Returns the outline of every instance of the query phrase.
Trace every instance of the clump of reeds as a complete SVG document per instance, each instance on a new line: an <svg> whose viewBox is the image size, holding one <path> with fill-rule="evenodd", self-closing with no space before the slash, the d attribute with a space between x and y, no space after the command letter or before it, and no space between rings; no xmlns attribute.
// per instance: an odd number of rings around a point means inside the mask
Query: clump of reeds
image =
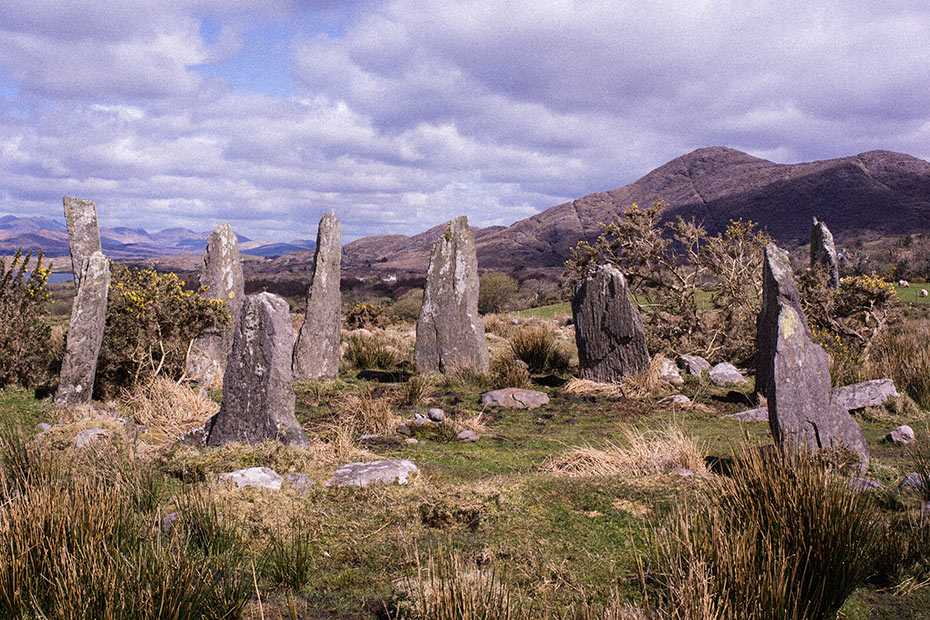
<svg viewBox="0 0 930 620"><path fill-rule="evenodd" d="M559 373L565 373L570 365L570 355L557 343L553 329L543 325L539 325L512 331L510 337L510 344L513 355L527 364L530 373L552 372Z"/></svg>
<svg viewBox="0 0 930 620"><path fill-rule="evenodd" d="M212 400L201 390L192 388L187 384L161 376L157 376L150 381L138 384L130 390L121 390L120 402L131 414L135 421L147 428L149 438L162 442L172 440L190 430L202 425L219 410L219 405Z"/></svg>

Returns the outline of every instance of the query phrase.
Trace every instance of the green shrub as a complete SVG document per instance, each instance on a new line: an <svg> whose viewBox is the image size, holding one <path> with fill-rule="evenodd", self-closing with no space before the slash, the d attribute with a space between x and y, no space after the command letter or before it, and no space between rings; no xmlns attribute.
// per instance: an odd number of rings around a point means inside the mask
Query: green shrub
<svg viewBox="0 0 930 620"><path fill-rule="evenodd" d="M47 282L50 269L43 266L43 253L39 253L33 269L29 269L31 251L23 258L21 248L14 255L8 266L6 258L0 259L0 388L13 384L27 386L39 383L46 377L51 357L50 327L46 319L46 305L49 298Z"/></svg>
<svg viewBox="0 0 930 620"><path fill-rule="evenodd" d="M513 277L507 274L499 272L488 272L479 277L479 300L478 304L479 312L483 314L500 312L513 300L519 289L519 285Z"/></svg>
<svg viewBox="0 0 930 620"><path fill-rule="evenodd" d="M383 328L389 326L393 321L393 313L390 307L372 303L362 302L350 307L345 313L344 320L346 328L350 330L359 329L366 329Z"/></svg>
<svg viewBox="0 0 930 620"><path fill-rule="evenodd" d="M347 345L343 355L344 359L357 369L372 369L389 370L397 366L403 360L403 354L381 337L358 334L351 334L347 340Z"/></svg>
<svg viewBox="0 0 930 620"><path fill-rule="evenodd" d="M658 580L652 591L660 609L670 618L773 619L832 619L852 592L874 573L886 530L870 497L851 488L845 479L831 473L805 454L763 456L757 448L745 448L730 477L713 482L704 504L681 510L673 523L658 534L654 550Z"/></svg>
<svg viewBox="0 0 930 620"><path fill-rule="evenodd" d="M206 329L222 327L230 321L226 302L203 297L199 291L184 290L184 284L174 273L160 274L153 270L131 269L113 262L104 336L98 363L95 387L98 396L107 397L115 395L119 388L128 388L160 374L177 380L183 376L190 343Z"/></svg>
<svg viewBox="0 0 930 620"><path fill-rule="evenodd" d="M527 364L529 371L537 373L549 371L556 372L564 372L568 370L570 359L568 353L558 346L553 332L550 328L543 326L535 326L514 331L510 338L511 351L515 357Z"/></svg>
<svg viewBox="0 0 930 620"><path fill-rule="evenodd" d="M422 288L415 288L407 291L392 303L393 314L399 319L407 321L416 321L419 315L419 311L421 306L424 292Z"/></svg>

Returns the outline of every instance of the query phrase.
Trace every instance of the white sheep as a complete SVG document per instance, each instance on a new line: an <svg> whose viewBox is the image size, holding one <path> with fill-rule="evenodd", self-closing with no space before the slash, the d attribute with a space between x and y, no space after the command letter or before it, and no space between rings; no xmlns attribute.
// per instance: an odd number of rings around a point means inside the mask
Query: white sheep
<svg viewBox="0 0 930 620"><path fill-rule="evenodd" d="M928 291L925 289L921 289L919 295L920 293L920 297L927 297L928 295Z"/></svg>
<svg viewBox="0 0 930 620"><path fill-rule="evenodd" d="M907 288L910 286L908 281L901 279L903 280L899 280L898 284L900 287Z"/></svg>

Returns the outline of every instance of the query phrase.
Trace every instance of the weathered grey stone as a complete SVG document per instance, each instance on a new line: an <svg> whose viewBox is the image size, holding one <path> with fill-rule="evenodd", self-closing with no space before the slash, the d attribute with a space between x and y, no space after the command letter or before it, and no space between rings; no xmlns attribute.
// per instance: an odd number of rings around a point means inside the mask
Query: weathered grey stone
<svg viewBox="0 0 930 620"><path fill-rule="evenodd" d="M696 377L701 377L704 371L710 369L711 367L710 363L702 357L693 355L688 355L679 355L676 360L680 368L684 369L689 374Z"/></svg>
<svg viewBox="0 0 930 620"><path fill-rule="evenodd" d="M233 484L236 488L241 488L253 486L276 490L280 489L284 480L282 476L272 469L267 467L252 467L218 475L220 480L226 482Z"/></svg>
<svg viewBox="0 0 930 620"><path fill-rule="evenodd" d="M81 448L91 445L97 437L105 437L108 433L107 429L97 427L99 428L92 428L84 429L78 432L73 443L74 447Z"/></svg>
<svg viewBox="0 0 930 620"><path fill-rule="evenodd" d="M899 484L899 488L908 489L921 494L930 481L926 480L919 472L911 472L906 475Z"/></svg>
<svg viewBox="0 0 930 620"><path fill-rule="evenodd" d="M200 285L207 288L203 294L208 298L220 300L227 304L231 322L224 328L206 330L196 339L191 347L186 370L186 375L208 389L219 388L225 371L228 355L239 323L244 296L244 280L240 258L237 237L231 226L224 221L209 235L200 273Z"/></svg>
<svg viewBox="0 0 930 620"><path fill-rule="evenodd" d="M52 425L48 423L37 423L36 428L40 434L46 432L52 428Z"/></svg>
<svg viewBox="0 0 930 620"><path fill-rule="evenodd" d="M640 313L630 300L626 281L622 273L613 265L601 265L589 269L587 276L576 285L572 299L572 309L579 359L579 374L583 379L607 383L618 382L622 377L636 374L647 368L650 362Z"/></svg>
<svg viewBox="0 0 930 620"><path fill-rule="evenodd" d="M721 362L710 369L708 375L712 383L718 386L723 386L735 384L742 384L748 382L739 370L729 362Z"/></svg>
<svg viewBox="0 0 930 620"><path fill-rule="evenodd" d="M834 290L839 290L838 258L832 234L825 224L814 217L812 222L810 256L810 264L811 268L821 265L826 268L829 275L828 286Z"/></svg>
<svg viewBox="0 0 930 620"><path fill-rule="evenodd" d="M549 399L548 395L541 391L518 388L505 388L498 390L490 391L482 394L481 401L482 404L507 408L522 409L534 409L549 403Z"/></svg>
<svg viewBox="0 0 930 620"><path fill-rule="evenodd" d="M340 353L341 305L340 279L341 275L341 224L333 214L325 214L319 224L310 289L307 294L307 305L304 322L299 332L293 355L294 380L329 379L338 377Z"/></svg>
<svg viewBox="0 0 930 620"><path fill-rule="evenodd" d="M327 482L326 486L353 486L366 487L374 483L389 483L407 484L411 476L417 474L419 470L414 463L408 460L381 460L370 462L358 462L341 465L335 471L332 479Z"/></svg>
<svg viewBox="0 0 930 620"><path fill-rule="evenodd" d="M916 441L913 429L907 425L901 425L889 432L883 439L884 442L895 444L912 444Z"/></svg>
<svg viewBox="0 0 930 620"><path fill-rule="evenodd" d="M174 527L180 517L180 513L173 511L168 513L163 517L161 526L162 532L166 533L171 531Z"/></svg>
<svg viewBox="0 0 930 620"><path fill-rule="evenodd" d="M81 284L74 299L58 386L54 401L59 406L87 404L91 401L98 358L104 331L110 276L109 260L99 250L86 258L81 273Z"/></svg>
<svg viewBox="0 0 930 620"><path fill-rule="evenodd" d="M757 383L765 389L771 431L777 443L813 450L842 446L856 453L863 471L868 467L869 453L865 439L858 425L844 408L833 402L828 358L823 349L812 340L799 300L787 253L773 244L766 246L763 270L763 305L757 322Z"/></svg>
<svg viewBox="0 0 930 620"><path fill-rule="evenodd" d="M695 477L695 471L689 469L677 467L673 467L667 471L672 474L676 474L682 477Z"/></svg>
<svg viewBox="0 0 930 620"><path fill-rule="evenodd" d="M476 431L468 429L464 429L457 433L457 441L464 442L475 442L480 439L480 435Z"/></svg>
<svg viewBox="0 0 930 620"><path fill-rule="evenodd" d="M416 438L410 437L404 438L404 442L408 444L418 444L419 442Z"/></svg>
<svg viewBox="0 0 930 620"><path fill-rule="evenodd" d="M404 423L398 423L395 428L396 432L400 435L407 436L411 435L411 430L408 424Z"/></svg>
<svg viewBox="0 0 930 620"><path fill-rule="evenodd" d="M666 397L657 402L657 406L686 406L692 403L690 398L682 394L674 394Z"/></svg>
<svg viewBox="0 0 930 620"><path fill-rule="evenodd" d="M659 378L661 381L675 385L680 385L684 383L684 381L679 372L678 368L672 360L662 357L660 362L659 371Z"/></svg>
<svg viewBox="0 0 930 620"><path fill-rule="evenodd" d="M871 479L858 477L854 477L849 482L849 486L858 491L874 491L886 489L885 485L880 482Z"/></svg>
<svg viewBox="0 0 930 620"><path fill-rule="evenodd" d="M445 414L443 410L439 408L432 408L428 410L428 414L429 419L435 422L442 422L445 418Z"/></svg>
<svg viewBox="0 0 930 620"><path fill-rule="evenodd" d="M201 447L206 445L207 429L209 425L209 420L208 422L186 432L179 436L176 441L179 443Z"/></svg>
<svg viewBox="0 0 930 620"><path fill-rule="evenodd" d="M742 421L768 421L769 417L767 406L743 411L722 416L726 418L730 418Z"/></svg>
<svg viewBox="0 0 930 620"><path fill-rule="evenodd" d="M459 216L452 221L433 246L423 298L416 327L415 366L419 373L446 373L468 368L484 372L489 368L489 356L484 323L478 314L478 275L475 243L465 216Z"/></svg>
<svg viewBox="0 0 930 620"><path fill-rule="evenodd" d="M291 359L293 338L293 330L287 301L277 296L266 292L247 297L242 307L238 331L236 332L223 381L224 391L220 410L208 423L206 445L215 446L234 441L255 443L265 440L276 440L289 444L305 445L307 441L305 434L295 417L295 397L292 387Z"/></svg>
<svg viewBox="0 0 930 620"><path fill-rule="evenodd" d="M90 257L94 252L102 251L96 208L93 202L71 198L64 195L63 200L65 217L67 225L70 250L71 255L73 276L76 289L80 286L84 261Z"/></svg>
<svg viewBox="0 0 930 620"><path fill-rule="evenodd" d="M834 388L832 392L833 401L840 406L849 411L871 406L881 405L890 398L900 396L896 389L892 379L885 379L872 380Z"/></svg>
<svg viewBox="0 0 930 620"><path fill-rule="evenodd" d="M284 478L290 485L294 489L298 492L307 495L312 488L313 483L311 478L307 475L302 473L287 473Z"/></svg>

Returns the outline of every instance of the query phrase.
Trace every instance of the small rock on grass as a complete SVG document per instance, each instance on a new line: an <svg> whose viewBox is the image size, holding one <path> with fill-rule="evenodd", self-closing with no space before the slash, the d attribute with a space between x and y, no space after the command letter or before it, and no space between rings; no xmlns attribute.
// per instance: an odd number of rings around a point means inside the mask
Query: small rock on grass
<svg viewBox="0 0 930 620"><path fill-rule="evenodd" d="M79 431L77 434L73 445L78 448L82 448L91 444L97 437L106 436L107 430L103 428L90 428Z"/></svg>
<svg viewBox="0 0 930 620"><path fill-rule="evenodd" d="M375 483L388 483L407 484L411 476L417 474L419 470L413 462L408 460L381 460L370 462L357 462L341 465L335 471L332 479L327 482L326 486L354 486L365 487Z"/></svg>
<svg viewBox="0 0 930 620"><path fill-rule="evenodd" d="M548 395L541 391L518 388L505 388L484 393L481 398L481 404L518 409L534 409L548 403L549 399Z"/></svg>
<svg viewBox="0 0 930 620"><path fill-rule="evenodd" d="M728 362L721 362L709 370L709 378L716 386L723 386L731 384L742 384L748 382L737 368Z"/></svg>
<svg viewBox="0 0 930 620"><path fill-rule="evenodd" d="M886 488L885 485L880 482L871 479L859 477L854 477L849 482L849 486L858 491L871 491L882 490Z"/></svg>
<svg viewBox="0 0 930 620"><path fill-rule="evenodd" d="M464 442L476 442L481 437L478 433L472 430L467 430L467 429L459 432L456 437L457 441Z"/></svg>
<svg viewBox="0 0 930 620"><path fill-rule="evenodd" d="M265 467L251 467L253 468L242 469L220 475L218 479L234 484L237 488L241 488L251 486L255 486L277 490L281 488L284 478L271 468Z"/></svg>
<svg viewBox="0 0 930 620"><path fill-rule="evenodd" d="M661 360L659 370L659 378L661 381L675 385L682 385L684 382L676 365L672 360L663 357Z"/></svg>
<svg viewBox="0 0 930 620"><path fill-rule="evenodd" d="M439 408L430 408L427 414L429 419L435 422L442 422L445 418L445 414L443 410Z"/></svg>
<svg viewBox="0 0 930 620"><path fill-rule="evenodd" d="M52 425L48 423L39 423L36 427L39 433L43 433L51 429Z"/></svg>
<svg viewBox="0 0 930 620"><path fill-rule="evenodd" d="M899 484L899 488L906 488L914 491L920 493L927 482L918 472L912 472L907 474Z"/></svg>
<svg viewBox="0 0 930 620"><path fill-rule="evenodd" d="M312 481L310 477L302 473L290 473L285 475L285 480L297 491L304 495L308 494L312 486Z"/></svg>
<svg viewBox="0 0 930 620"><path fill-rule="evenodd" d="M685 406L691 404L691 399L685 395L681 394L674 394L666 397L657 402L657 406Z"/></svg>
<svg viewBox="0 0 930 620"><path fill-rule="evenodd" d="M883 441L887 443L898 444L911 444L915 443L915 435L913 429L907 425L901 425L891 431L884 437Z"/></svg>
<svg viewBox="0 0 930 620"><path fill-rule="evenodd" d="M685 370L691 375L700 378L702 375L704 370L709 370L711 367L710 363L702 357L693 355L681 355L677 357L677 362L680 367Z"/></svg>

